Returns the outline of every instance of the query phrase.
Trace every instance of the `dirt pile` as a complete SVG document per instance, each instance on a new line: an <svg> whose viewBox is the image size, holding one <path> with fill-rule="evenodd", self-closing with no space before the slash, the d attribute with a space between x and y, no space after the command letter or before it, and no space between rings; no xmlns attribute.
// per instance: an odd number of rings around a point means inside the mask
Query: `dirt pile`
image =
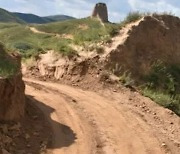
<svg viewBox="0 0 180 154"><path fill-rule="evenodd" d="M153 63L159 60L166 64L171 65L180 65L180 18L168 15L155 15L153 16L147 16L142 19L139 24L134 26L129 30L127 39L114 50L112 50L106 58L106 64L107 62L106 68L113 70L118 75L123 72L127 71L131 72L132 76L139 79L143 76L149 74L150 70Z"/></svg>
<svg viewBox="0 0 180 154"><path fill-rule="evenodd" d="M114 74L117 76L121 75L125 72L128 71L131 75L135 81L141 81L142 77L146 76L151 70L153 64L159 60L168 65L180 65L180 28L179 30L180 23L180 19L177 17L166 15L155 15L153 16L147 16L136 22L126 25L120 32L118 36L112 38L112 42L109 46L104 45L105 54L99 54L95 53L86 57L82 56L79 51L79 56L69 59L69 58L60 56L59 54L52 51L49 51L48 53L40 55L37 64L34 69L30 69L29 74L32 75L44 77L44 79L52 79L61 80L68 83L79 83L84 80L85 82L81 84L92 86L95 83L106 81L110 82L117 83L118 77L110 76L114 79L109 79L109 75L105 72L110 70L110 75Z"/></svg>
<svg viewBox="0 0 180 154"><path fill-rule="evenodd" d="M6 71L10 74L9 76L5 76L1 75L0 80L0 120L2 121L6 121L17 120L21 118L24 114L25 98L24 89L25 91L25 86L23 81L22 80L22 75L20 69L20 57L17 55L7 55L4 50L3 46L0 46L0 57L1 63L0 67L1 73L6 72ZM11 75L12 71L10 69L13 67L15 67L16 72L15 72L12 74ZM8 65L11 63L13 65ZM9 70L10 70L9 73L8 70Z"/></svg>
<svg viewBox="0 0 180 154"><path fill-rule="evenodd" d="M32 66L29 67L25 66L24 69L23 74L27 77L33 77L31 76L45 80L58 80L64 82L62 83L67 83L76 84L76 85L81 82L82 85L92 85L97 79L99 77L98 74L100 74L101 70L100 65L98 68L98 64L99 56L96 55L90 58L85 57L87 58L76 56L70 59L68 57L64 57L53 51L49 51L49 52L40 55L36 65L32 67ZM92 82L91 84L87 84L90 82ZM83 83L82 81L87 82Z"/></svg>
<svg viewBox="0 0 180 154"><path fill-rule="evenodd" d="M108 22L108 12L107 7L105 3L97 3L94 8L92 15L92 17L94 17L98 18L103 22Z"/></svg>

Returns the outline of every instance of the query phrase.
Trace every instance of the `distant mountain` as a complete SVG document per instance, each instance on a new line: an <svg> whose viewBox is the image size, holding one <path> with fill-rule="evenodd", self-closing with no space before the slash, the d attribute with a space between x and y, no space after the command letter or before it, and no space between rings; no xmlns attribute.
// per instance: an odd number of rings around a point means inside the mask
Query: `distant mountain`
<svg viewBox="0 0 180 154"><path fill-rule="evenodd" d="M76 19L70 16L62 15L58 15L42 17L32 14L23 13L15 12L10 12L0 8L0 22L11 22L20 23L37 24L42 24L49 23L53 22L62 21L73 19Z"/></svg>
<svg viewBox="0 0 180 154"><path fill-rule="evenodd" d="M51 16L43 17L43 18L50 21L62 21L74 19L76 18L70 16L64 15L53 15L55 16Z"/></svg>
<svg viewBox="0 0 180 154"><path fill-rule="evenodd" d="M24 23L24 21L19 18L12 13L0 8L0 22L13 22L20 23Z"/></svg>
<svg viewBox="0 0 180 154"><path fill-rule="evenodd" d="M16 13L12 13L19 18L27 23L29 23L34 24L32 23L37 24L42 24L50 22L44 18L38 16L33 14L20 13L14 12Z"/></svg>
<svg viewBox="0 0 180 154"><path fill-rule="evenodd" d="M15 12L17 13L12 13L19 18L27 23L32 24L43 24L52 22L63 21L72 19L76 19L74 18L69 16L63 15L57 15L53 16L41 17L33 14L19 13Z"/></svg>

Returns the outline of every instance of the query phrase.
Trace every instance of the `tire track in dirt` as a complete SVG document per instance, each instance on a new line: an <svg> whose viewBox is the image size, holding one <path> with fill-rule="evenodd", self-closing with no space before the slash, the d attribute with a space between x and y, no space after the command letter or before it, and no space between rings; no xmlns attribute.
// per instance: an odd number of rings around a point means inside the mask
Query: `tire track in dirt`
<svg viewBox="0 0 180 154"><path fill-rule="evenodd" d="M160 141L153 132L148 124L144 121L131 112L127 112L127 108L122 107L113 102L112 100L102 96L94 92L86 91L68 86L55 83L51 83L28 79L25 80L27 84L26 93L33 96L37 100L42 102L54 109L55 109L51 116L52 119L60 123L62 123L70 127L75 134L77 139L70 145L66 147L61 147L51 150L55 153L62 154L60 153L72 154L89 154L97 153L106 154L160 154L164 154L165 152L161 145ZM55 144L61 140L62 143L65 138L63 138L62 134L58 132L58 130L53 129L55 136ZM43 110L41 106L39 107Z"/></svg>

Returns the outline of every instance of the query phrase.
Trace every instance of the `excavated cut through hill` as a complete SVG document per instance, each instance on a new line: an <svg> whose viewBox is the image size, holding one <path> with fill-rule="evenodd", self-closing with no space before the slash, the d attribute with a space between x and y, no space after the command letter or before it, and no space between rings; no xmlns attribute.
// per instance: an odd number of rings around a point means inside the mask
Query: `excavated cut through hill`
<svg viewBox="0 0 180 154"><path fill-rule="evenodd" d="M63 153L78 153L119 154L143 153L163 154L168 153L179 154L180 141L179 134L179 125L180 121L179 117L169 110L159 106L148 98L144 97L137 92L128 90L120 85L110 86L106 89L101 81L103 75L103 71L111 70L115 70L117 75L126 70L131 71L134 76L138 78L146 73L153 62L157 60L161 60L169 64L175 64L179 65L179 35L174 35L179 33L179 18L168 16L147 16L134 23L131 23L124 27L117 36L112 39L111 47L104 46L105 52L101 55L97 54L85 57L80 56L69 59L58 54L53 51L40 55L34 70L30 72L30 77L35 74L35 78L41 76L44 81L34 80L36 79L25 78L27 85L26 93L33 96L37 102L42 102L55 110L48 112L42 104L38 105L49 118L49 112L53 120L68 127L60 127L55 123L51 123L54 135L55 147L48 150L58 154ZM60 80L64 84L47 82L52 79ZM103 86L97 90L99 83ZM78 87L85 88L86 90L79 89ZM92 91L87 91L88 87ZM69 134L65 133L68 129Z"/></svg>
<svg viewBox="0 0 180 154"><path fill-rule="evenodd" d="M5 51L4 47L1 44L0 46L0 121L8 121L19 120L22 116L23 118L24 112L25 100L25 96L24 92L25 88L24 82L22 80L22 75L20 69L20 61L21 61L19 56L14 54L15 55L8 55Z"/></svg>
<svg viewBox="0 0 180 154"><path fill-rule="evenodd" d="M180 26L180 19L177 17L166 15L156 15L154 16L147 16L140 20L135 23L130 24L130 27L128 26L123 29L127 31L126 36L124 41L120 43L113 49L109 51L105 58L106 62L106 68L111 69L117 69L116 74L123 73L121 72L127 71L131 72L133 76L139 79L143 76L149 73L150 70L153 63L159 60L169 65L180 65Z"/></svg>

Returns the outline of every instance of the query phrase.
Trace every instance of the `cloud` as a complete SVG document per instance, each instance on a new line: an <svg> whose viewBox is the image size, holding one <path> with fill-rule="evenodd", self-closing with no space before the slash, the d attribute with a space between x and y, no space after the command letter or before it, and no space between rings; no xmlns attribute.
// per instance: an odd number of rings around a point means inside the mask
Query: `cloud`
<svg viewBox="0 0 180 154"><path fill-rule="evenodd" d="M180 15L180 7L178 7L174 5L173 4L177 4L176 3L176 1L174 0L173 3L172 5L170 2L171 1L163 0L148 0L150 1L142 0L128 0L129 5L131 6L132 10L138 10L148 12L171 12L177 15ZM178 4L178 1L177 3Z"/></svg>
<svg viewBox="0 0 180 154"><path fill-rule="evenodd" d="M90 16L94 6L99 0L0 0L0 6L3 8L13 12L33 13L42 16L52 15L59 14L63 14L73 16L79 18ZM148 11L152 12L154 11L159 12L163 12L165 11L170 12L170 11L176 14L176 15L180 15L180 5L179 0L101 0L101 1L106 3L108 7L109 13L110 21L116 21L118 22L124 18L128 12L135 10L144 11Z"/></svg>

